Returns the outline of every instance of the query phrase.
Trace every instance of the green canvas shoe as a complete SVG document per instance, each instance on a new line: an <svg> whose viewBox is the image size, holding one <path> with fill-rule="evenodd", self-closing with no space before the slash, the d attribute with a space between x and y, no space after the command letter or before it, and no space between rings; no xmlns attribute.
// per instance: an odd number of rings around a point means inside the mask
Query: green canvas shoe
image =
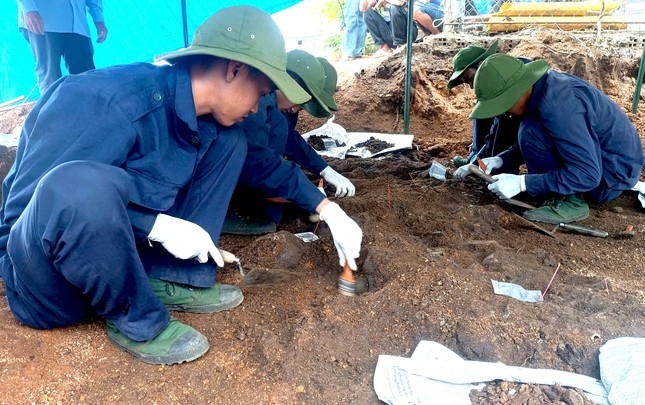
<svg viewBox="0 0 645 405"><path fill-rule="evenodd" d="M550 199L542 206L538 208L524 212L523 217L528 220L552 224L567 223L579 221L586 219L589 214L589 208L584 199L576 195L570 195L558 198Z"/></svg>
<svg viewBox="0 0 645 405"><path fill-rule="evenodd" d="M109 339L114 345L131 354L142 361L151 364L161 364L166 365L177 364L194 360L205 354L209 350L209 345L206 337L196 330L191 327L180 322L176 318L171 318L170 322L162 332L154 338L148 341L141 342L131 339L117 329L112 322L107 321L107 335Z"/></svg>
<svg viewBox="0 0 645 405"><path fill-rule="evenodd" d="M162 303L170 310L195 313L212 313L227 310L237 306L243 301L243 295L241 289L231 285L217 284L209 288L201 288L149 278L153 290Z"/></svg>
<svg viewBox="0 0 645 405"><path fill-rule="evenodd" d="M466 158L459 155L458 155L453 158L453 162L456 168L469 164L469 160Z"/></svg>

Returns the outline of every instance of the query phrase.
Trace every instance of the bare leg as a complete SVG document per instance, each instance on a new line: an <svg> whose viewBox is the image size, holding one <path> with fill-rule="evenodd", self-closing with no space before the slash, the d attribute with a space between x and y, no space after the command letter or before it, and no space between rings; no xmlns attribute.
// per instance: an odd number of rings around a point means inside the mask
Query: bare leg
<svg viewBox="0 0 645 405"><path fill-rule="evenodd" d="M415 7L413 14L413 17L416 23L421 27L422 31L427 34L429 33L435 35L439 34L440 30L435 26L433 21L431 17L427 14Z"/></svg>

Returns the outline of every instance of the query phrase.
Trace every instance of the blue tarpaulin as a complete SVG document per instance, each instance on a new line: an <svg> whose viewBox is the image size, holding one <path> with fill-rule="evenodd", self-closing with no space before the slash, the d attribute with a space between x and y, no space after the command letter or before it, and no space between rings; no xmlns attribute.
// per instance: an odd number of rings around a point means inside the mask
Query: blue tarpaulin
<svg viewBox="0 0 645 405"><path fill-rule="evenodd" d="M100 44L94 43L95 51L95 63L97 68L120 64L142 61L152 61L154 55L184 47L184 29L181 0L155 0L121 1L103 0L105 22L109 32L106 41ZM29 99L38 97L37 83L34 69L35 64L30 47L17 28L17 4L15 0L3 0L0 4L0 103L21 96L27 96L36 87ZM239 4L253 5L273 13L287 8L303 0L186 0L186 16L187 30L190 41L196 28L218 9ZM96 39L96 31L90 17L89 23L94 42Z"/></svg>

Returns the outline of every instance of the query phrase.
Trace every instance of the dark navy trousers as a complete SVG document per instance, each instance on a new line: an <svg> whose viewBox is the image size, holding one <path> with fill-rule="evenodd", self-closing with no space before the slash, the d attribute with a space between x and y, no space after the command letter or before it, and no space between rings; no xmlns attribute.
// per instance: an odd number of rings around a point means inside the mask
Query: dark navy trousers
<svg viewBox="0 0 645 405"><path fill-rule="evenodd" d="M78 322L95 313L113 322L117 328L132 339L144 341L155 337L169 322L169 313L153 292L148 281L149 276L180 282L196 281L199 286L212 286L215 282L217 268L212 261L203 265L192 259L176 260L160 245L151 246L146 242L137 246L128 213L128 196L133 185L126 171L118 167L90 161L72 161L54 168L42 178L28 206L11 229L6 254L0 260L10 308L17 320L33 328L45 329L69 325ZM228 204L246 154L246 140L241 135L219 137L199 162L192 180L178 195L175 204L167 213L195 222L211 233L212 238L217 242Z"/></svg>
<svg viewBox="0 0 645 405"><path fill-rule="evenodd" d="M20 29L24 37L30 44L36 64L35 71L38 79L38 83L41 94L45 92L47 88L62 76L61 65L61 58L64 60L67 71L71 74L76 74L95 69L93 57L93 47L91 38L75 33L65 33L47 32L43 35L36 34L25 29Z"/></svg>
<svg viewBox="0 0 645 405"><path fill-rule="evenodd" d="M367 27L373 39L375 45L380 46L387 44L390 48L394 48L392 29L390 23L386 21L380 13L370 7L369 9L364 12L364 19Z"/></svg>

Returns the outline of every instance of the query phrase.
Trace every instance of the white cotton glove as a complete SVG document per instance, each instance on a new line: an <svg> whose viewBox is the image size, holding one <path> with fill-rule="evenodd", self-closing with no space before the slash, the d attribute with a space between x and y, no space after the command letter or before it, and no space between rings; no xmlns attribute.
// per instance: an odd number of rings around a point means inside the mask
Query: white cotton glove
<svg viewBox="0 0 645 405"><path fill-rule="evenodd" d="M148 238L153 241L159 242L171 254L180 259L196 258L201 263L206 263L210 255L219 267L224 267L224 261L220 253L209 234L200 226L189 221L163 214L158 214Z"/></svg>
<svg viewBox="0 0 645 405"><path fill-rule="evenodd" d="M510 199L521 192L526 191L525 179L525 175L500 174L491 177L497 181L488 185L488 189L494 192L502 199Z"/></svg>
<svg viewBox="0 0 645 405"><path fill-rule="evenodd" d="M469 170L469 166L474 166L472 167L476 166L472 164L467 164L458 168L453 172L452 176L453 178L458 180L462 180L466 177L472 173Z"/></svg>
<svg viewBox="0 0 645 405"><path fill-rule="evenodd" d="M502 167L503 163L503 159L497 156L493 156L495 157L490 157L481 159L483 164L487 167L486 168L485 174L489 174L494 170Z"/></svg>
<svg viewBox="0 0 645 405"><path fill-rule="evenodd" d="M337 172L328 165L325 169L320 172L320 175L328 182L332 184L336 187L335 197L351 197L355 195L355 187L348 179Z"/></svg>
<svg viewBox="0 0 645 405"><path fill-rule="evenodd" d="M357 270L355 259L359 257L362 238L362 229L341 209L339 205L333 202L329 202L320 210L320 219L327 223L331 231L336 249L339 256L339 262L342 267L347 262L351 270Z"/></svg>

